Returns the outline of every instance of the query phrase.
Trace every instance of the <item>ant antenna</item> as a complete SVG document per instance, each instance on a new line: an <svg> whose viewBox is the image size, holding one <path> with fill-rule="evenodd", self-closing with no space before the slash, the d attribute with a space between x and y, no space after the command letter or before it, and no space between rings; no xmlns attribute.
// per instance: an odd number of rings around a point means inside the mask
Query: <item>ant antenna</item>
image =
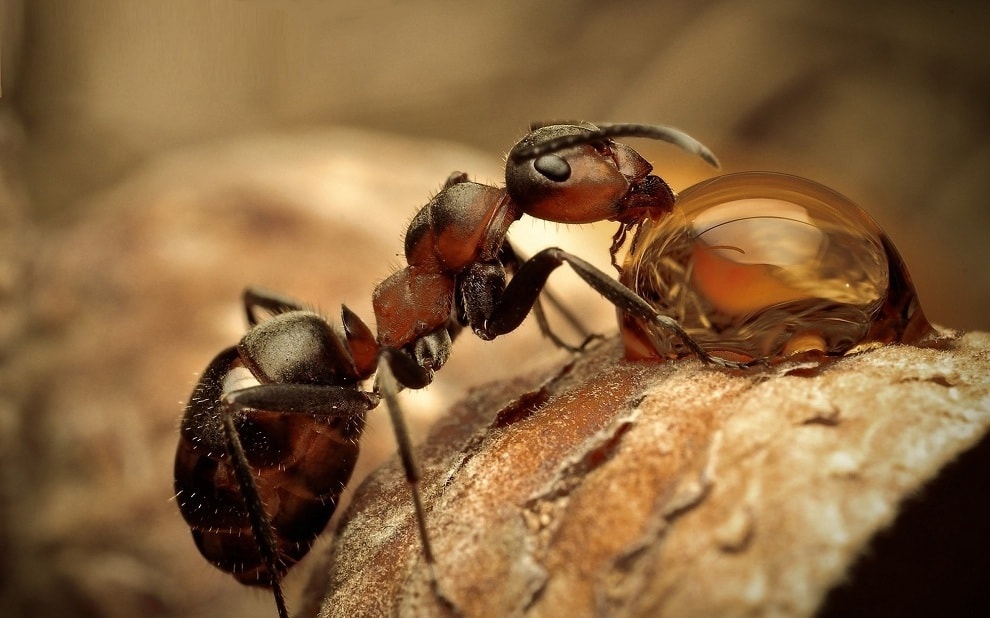
<svg viewBox="0 0 990 618"><path fill-rule="evenodd" d="M606 138L621 137L640 137L665 141L701 158L714 167L720 167L719 162L711 150L689 135L679 130L667 126L629 123L599 124L596 129L581 133L562 136L521 148L517 145L509 154L509 158L515 162L532 159L573 146L595 142Z"/></svg>

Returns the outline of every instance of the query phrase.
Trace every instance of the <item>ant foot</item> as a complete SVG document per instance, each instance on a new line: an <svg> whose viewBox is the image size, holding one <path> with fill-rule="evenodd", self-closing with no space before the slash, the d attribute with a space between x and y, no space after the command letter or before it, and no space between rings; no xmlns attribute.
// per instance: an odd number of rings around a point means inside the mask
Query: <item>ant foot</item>
<svg viewBox="0 0 990 618"><path fill-rule="evenodd" d="M705 364L709 364L716 365L723 368L733 370L746 370L757 366L765 368L770 366L767 358L757 358L746 362L734 361L708 354L707 351L699 355L699 359Z"/></svg>

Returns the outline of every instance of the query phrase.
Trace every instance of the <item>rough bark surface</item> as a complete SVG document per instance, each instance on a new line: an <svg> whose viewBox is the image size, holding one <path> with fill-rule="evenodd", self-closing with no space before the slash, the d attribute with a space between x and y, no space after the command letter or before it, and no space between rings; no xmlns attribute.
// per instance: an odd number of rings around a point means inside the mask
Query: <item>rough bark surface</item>
<svg viewBox="0 0 990 618"><path fill-rule="evenodd" d="M820 609L830 590L841 584L879 531L890 527L904 507L950 463L987 435L990 424L990 335L972 333L952 339L943 350L894 345L838 361L821 369L795 364L742 373L710 369L692 361L665 364L625 362L618 341L612 340L545 372L476 389L437 424L420 452L425 474L423 485L442 593L465 616L670 616L811 615ZM326 595L320 616L446 614L430 590L403 477L395 462L377 471L359 489L334 542L329 569L315 575Z"/></svg>

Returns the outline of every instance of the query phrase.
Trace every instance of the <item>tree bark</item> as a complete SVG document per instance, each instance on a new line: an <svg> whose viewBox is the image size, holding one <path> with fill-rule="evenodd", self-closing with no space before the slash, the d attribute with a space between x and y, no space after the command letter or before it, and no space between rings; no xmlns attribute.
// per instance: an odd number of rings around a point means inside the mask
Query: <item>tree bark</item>
<svg viewBox="0 0 990 618"><path fill-rule="evenodd" d="M442 595L464 616L806 616L822 611L830 591L844 583L879 532L888 528L949 463L982 441L990 426L990 334L972 333L950 339L943 349L890 346L825 365L792 363L765 370L730 372L703 366L697 362L635 363L624 361L620 343L613 339L544 372L478 388L443 417L419 451L425 477L422 484ZM449 612L431 591L404 479L395 461L381 468L360 487L332 545L329 568L318 570L310 589L325 596L319 616L384 615L443 615ZM985 485L961 487L968 498L950 512L933 509L942 524L986 508ZM963 546L988 548L986 525L968 531ZM958 590L952 602L987 602L986 591ZM918 564L920 578L933 577L932 564Z"/></svg>

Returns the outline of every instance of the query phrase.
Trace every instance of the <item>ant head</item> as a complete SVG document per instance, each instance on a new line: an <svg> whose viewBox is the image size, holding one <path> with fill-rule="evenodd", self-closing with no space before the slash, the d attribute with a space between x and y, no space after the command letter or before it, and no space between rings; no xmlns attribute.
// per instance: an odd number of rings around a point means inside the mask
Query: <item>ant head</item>
<svg viewBox="0 0 990 618"><path fill-rule="evenodd" d="M652 125L626 124L595 125L582 122L566 124L539 124L510 151L506 166L506 187L511 197L526 214L547 220L566 223L584 223L613 219L623 210L621 203L633 187L649 176L653 166L631 148L610 138L627 136L657 139L673 143L717 166L716 158L707 148L686 134L671 128Z"/></svg>

